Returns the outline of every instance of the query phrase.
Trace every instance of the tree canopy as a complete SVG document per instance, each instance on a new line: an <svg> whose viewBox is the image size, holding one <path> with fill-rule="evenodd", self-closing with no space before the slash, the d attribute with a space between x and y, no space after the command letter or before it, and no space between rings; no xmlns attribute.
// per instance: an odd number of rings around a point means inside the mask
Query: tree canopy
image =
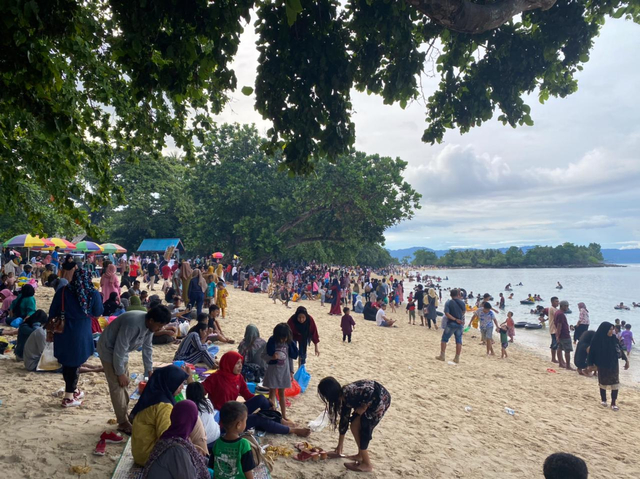
<svg viewBox="0 0 640 479"><path fill-rule="evenodd" d="M524 252L517 246L512 246L503 253L501 250L493 249L478 250L474 249L464 250L451 249L438 259L434 251L418 250L414 253L413 265L420 266L470 267L493 267L497 268L510 267L540 267L563 266L589 266L598 264L604 261L599 244L592 243L587 246L580 246L568 242L555 247L547 246L536 246Z"/></svg>
<svg viewBox="0 0 640 479"><path fill-rule="evenodd" d="M3 185L30 184L39 187L55 209L86 228L92 228L91 212L118 201L121 190L112 188L112 160L115 155L126 161L158 160L169 141L182 150L187 161L193 161L213 125L212 115L221 111L238 82L231 67L241 36L254 11L259 63L255 85L256 109L273 124L264 147L277 161L277 166L296 173L309 173L326 163L357 158L350 152L355 140L350 93L352 88L381 96L386 104L398 103L403 107L422 96L419 78L428 62L435 61L441 82L436 92L427 92L425 142L441 141L446 130L456 128L464 132L490 119L497 110L501 121L512 126L533 123L522 95L537 91L542 102L552 96L563 97L577 90L575 74L587 60L595 38L608 15L640 21L640 0L348 0L283 1L133 0L54 1L6 0L0 5L0 160L0 179ZM38 227L42 227L43 212L28 203L28 189L15 188L4 201L6 209L27 208ZM87 170L95 181L84 181ZM246 85L242 92L249 93L254 89Z"/></svg>

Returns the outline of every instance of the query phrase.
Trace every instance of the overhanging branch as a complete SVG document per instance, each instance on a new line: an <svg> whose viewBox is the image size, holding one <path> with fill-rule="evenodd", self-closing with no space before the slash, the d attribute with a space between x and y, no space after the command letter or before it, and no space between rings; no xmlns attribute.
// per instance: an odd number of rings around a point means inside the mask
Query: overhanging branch
<svg viewBox="0 0 640 479"><path fill-rule="evenodd" d="M321 236L316 236L318 237L313 237L297 239L289 243L284 247L288 249L298 245L303 244L309 243L317 241L336 242L343 242L345 238L333 238Z"/></svg>
<svg viewBox="0 0 640 479"><path fill-rule="evenodd" d="M515 16L524 12L537 9L547 10L555 4L556 0L499 0L494 3L481 5L465 0L404 0L410 5L436 22L452 30L464 33L477 34L494 29L508 22Z"/></svg>

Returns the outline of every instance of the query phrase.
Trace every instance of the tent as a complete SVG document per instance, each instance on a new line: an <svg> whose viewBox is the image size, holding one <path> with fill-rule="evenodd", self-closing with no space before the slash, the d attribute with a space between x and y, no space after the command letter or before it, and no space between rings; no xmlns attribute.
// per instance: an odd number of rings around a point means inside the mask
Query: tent
<svg viewBox="0 0 640 479"><path fill-rule="evenodd" d="M143 241L137 250L137 252L150 252L163 253L170 247L174 247L178 253L178 258L180 252L184 252L185 250L184 246L179 238L160 238L156 239L144 239Z"/></svg>

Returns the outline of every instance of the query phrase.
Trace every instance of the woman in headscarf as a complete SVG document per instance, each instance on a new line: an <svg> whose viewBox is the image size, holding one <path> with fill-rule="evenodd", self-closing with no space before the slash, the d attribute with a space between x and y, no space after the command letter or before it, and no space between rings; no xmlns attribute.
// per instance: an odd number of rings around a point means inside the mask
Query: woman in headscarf
<svg viewBox="0 0 640 479"><path fill-rule="evenodd" d="M17 298L9 289L3 289L0 293L0 302L1 300L0 309L0 321L5 320L6 321L8 317L11 310L11 306L12 302Z"/></svg>
<svg viewBox="0 0 640 479"><path fill-rule="evenodd" d="M244 379L241 374L243 363L243 358L238 352L229 351L221 357L219 370L212 374L204 381L203 386L216 410L220 410L226 402L237 400L238 396L243 396L249 414L247 421L246 429L254 428L275 434L295 434L301 436L309 436L310 430L306 428L297 428L293 422L284 419L276 420L267 417L272 406L268 399L262 395L255 395L250 392ZM256 414L259 409L260 413Z"/></svg>
<svg viewBox="0 0 640 479"><path fill-rule="evenodd" d="M35 290L31 284L25 284L22 288L16 299L12 302L11 308L14 319L19 317L25 319L36 312L36 302L34 296Z"/></svg>
<svg viewBox="0 0 640 479"><path fill-rule="evenodd" d="M62 366L62 372L65 383L65 392L62 401L62 407L73 407L80 406L84 393L77 388L79 368L95 352L92 334L92 317L102 316L103 310L102 296L94 287L89 272L76 267L75 263L66 262L62 264L62 271L75 270L72 279L68 285L58 290L55 294L48 313L49 320L60 316L63 309L65 321L63 333L54 334L54 355Z"/></svg>
<svg viewBox="0 0 640 479"><path fill-rule="evenodd" d="M103 301L107 301L110 297L114 291L119 299L120 293L120 283L117 277L116 272L116 266L113 264L109 264L106 268L100 279L100 285L103 298Z"/></svg>
<svg viewBox="0 0 640 479"><path fill-rule="evenodd" d="M61 267L59 271L59 277L68 281L68 283L71 283L75 272L77 268L77 265L74 260L72 255L67 254L61 264Z"/></svg>
<svg viewBox="0 0 640 479"><path fill-rule="evenodd" d="M437 322L437 312L436 310L439 304L439 299L437 294L434 288L431 288L428 290L427 301L425 305L427 322L428 327L431 329L431 324L433 321L433 324L436 331L438 329Z"/></svg>
<svg viewBox="0 0 640 479"><path fill-rule="evenodd" d="M28 317L19 327L17 335L17 341L14 352L17 360L22 362L23 360L24 347L30 335L38 328L47 321L47 315L45 311L41 310L38 310Z"/></svg>
<svg viewBox="0 0 640 479"><path fill-rule="evenodd" d="M204 278L200 269L195 269L192 274L192 278L190 281L188 289L189 298L189 302L194 306L196 306L198 315L202 314L202 309L204 301L204 294L207 289L207 284Z"/></svg>
<svg viewBox="0 0 640 479"><path fill-rule="evenodd" d="M600 389L601 401L602 406L606 407L607 403L606 390L611 390L611 409L618 412L617 400L619 385L619 358L625 361L625 369L629 369L629 362L615 334L615 329L614 325L608 322L603 322L598 328L594 336L590 346L587 361L588 365L597 367L598 379Z"/></svg>
<svg viewBox="0 0 640 479"><path fill-rule="evenodd" d="M140 465L145 465L158 440L171 425L171 413L176 403L175 398L182 390L184 381L192 382L191 376L176 366L170 365L165 367L156 369L150 378L136 405L131 412L129 419L132 423L131 450L135 462ZM189 436L192 442L200 451L203 456L207 454L206 436L202 422L198 419Z"/></svg>
<svg viewBox="0 0 640 479"><path fill-rule="evenodd" d="M141 300L139 296L134 295L130 297L129 302L129 306L126 307L126 311L147 311L147 308L143 306Z"/></svg>
<svg viewBox="0 0 640 479"><path fill-rule="evenodd" d="M244 365L257 365L261 370L261 377L263 377L267 367L266 362L262 359L262 354L266 345L266 341L260 337L259 329L253 323L246 326L244 338L239 344L238 349L239 354L244 357Z"/></svg>
<svg viewBox="0 0 640 479"><path fill-rule="evenodd" d="M329 315L335 315L342 316L341 307L341 288L338 279L334 278L331 288L332 293L331 303L332 305L330 310Z"/></svg>
<svg viewBox="0 0 640 479"><path fill-rule="evenodd" d="M588 354L590 345L596 332L594 331L586 331L580 337L575 351L574 362L580 375L589 376L593 375L589 371L587 361Z"/></svg>
<svg viewBox="0 0 640 479"><path fill-rule="evenodd" d="M574 345L582 336L582 334L588 330L590 322L589 316L589 312L584 302L578 303L579 313L579 319L575 328L574 333Z"/></svg>
<svg viewBox="0 0 640 479"><path fill-rule="evenodd" d="M207 479L211 477L207 467L205 458L194 446L188 438L199 420L198 409L195 403L189 400L184 400L174 406L171 412L169 428L164 432L156 443L145 466L143 473L143 479L172 479L176 478L185 479Z"/></svg>
<svg viewBox="0 0 640 479"><path fill-rule="evenodd" d="M318 344L319 342L319 337L316 324L312 316L308 314L307 309L301 305L289 319L287 323L292 333L293 340L298 342L298 348L299 352L298 361L298 367L306 363L307 351L307 346L312 342L314 343L316 356L320 355Z"/></svg>
<svg viewBox="0 0 640 479"><path fill-rule="evenodd" d="M216 275L218 276L218 280L224 280L224 269L222 264L220 263L218 263L216 270Z"/></svg>
<svg viewBox="0 0 640 479"><path fill-rule="evenodd" d="M104 308L103 314L106 318L112 315L121 307L118 301L118 293L113 290L107 300L103 304L103 310Z"/></svg>
<svg viewBox="0 0 640 479"><path fill-rule="evenodd" d="M377 308L374 307L371 301L367 301L365 305L364 304L363 315L365 320L372 321L376 321Z"/></svg>
<svg viewBox="0 0 640 479"><path fill-rule="evenodd" d="M189 302L189 285L191 280L193 276L193 271L191 267L187 261L182 261L180 268L180 275L182 294L183 300L187 305Z"/></svg>

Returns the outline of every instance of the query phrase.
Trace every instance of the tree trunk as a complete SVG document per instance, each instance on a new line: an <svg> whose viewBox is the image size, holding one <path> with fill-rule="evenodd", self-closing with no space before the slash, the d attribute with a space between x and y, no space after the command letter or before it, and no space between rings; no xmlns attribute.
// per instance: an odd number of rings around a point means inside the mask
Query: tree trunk
<svg viewBox="0 0 640 479"><path fill-rule="evenodd" d="M508 22L515 16L524 12L537 9L547 10L555 4L556 0L498 0L494 3L484 5L473 3L467 0L406 0L407 4L412 6L436 22L452 30L463 33L477 34L494 29Z"/></svg>

